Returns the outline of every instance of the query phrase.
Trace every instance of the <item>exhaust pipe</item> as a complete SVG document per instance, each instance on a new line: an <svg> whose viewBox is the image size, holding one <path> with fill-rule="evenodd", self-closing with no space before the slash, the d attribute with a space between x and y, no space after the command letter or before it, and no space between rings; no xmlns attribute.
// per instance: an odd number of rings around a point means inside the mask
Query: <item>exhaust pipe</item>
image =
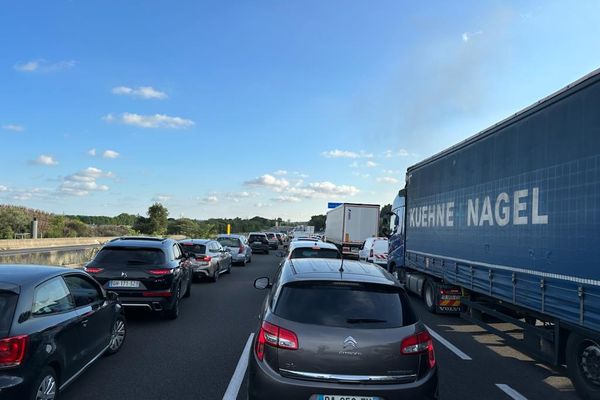
<svg viewBox="0 0 600 400"><path fill-rule="evenodd" d="M155 311L162 311L163 309L162 305L158 302L154 302L153 301L152 306Z"/></svg>

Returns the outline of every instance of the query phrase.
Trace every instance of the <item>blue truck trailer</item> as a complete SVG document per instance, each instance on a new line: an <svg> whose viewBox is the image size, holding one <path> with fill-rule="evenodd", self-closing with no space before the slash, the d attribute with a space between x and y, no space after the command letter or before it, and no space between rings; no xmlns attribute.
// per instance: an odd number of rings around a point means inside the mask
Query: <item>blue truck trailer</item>
<svg viewBox="0 0 600 400"><path fill-rule="evenodd" d="M393 204L388 267L397 272L407 289L423 297L426 307L432 312L462 312L465 317L495 331L509 341L518 340L486 324L486 315L512 323L523 330L523 338L517 341L539 357L558 365L565 365L579 395L586 399L600 399L600 69L556 93L458 144L407 169L405 188L400 191Z"/></svg>

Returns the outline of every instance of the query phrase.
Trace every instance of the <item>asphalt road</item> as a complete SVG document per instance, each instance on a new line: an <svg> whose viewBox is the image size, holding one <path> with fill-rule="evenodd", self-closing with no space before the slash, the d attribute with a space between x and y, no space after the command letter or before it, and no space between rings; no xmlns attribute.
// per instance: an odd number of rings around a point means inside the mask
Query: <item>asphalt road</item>
<svg viewBox="0 0 600 400"><path fill-rule="evenodd" d="M249 336L257 326L257 317L265 293L251 287L256 277L273 275L280 260L272 251L270 256L255 254L252 263L245 267L235 267L230 275L222 275L217 283L194 283L191 297L183 300L180 318L174 321L166 321L145 312L128 313L129 333L123 348L117 355L102 358L91 367L63 393L62 400L126 399L131 400L173 399L182 400L223 399ZM413 298L415 309L430 328L455 347L454 352L436 339L436 353L440 371L440 398L444 400L487 399L510 399L509 391L514 399L576 399L571 383L562 373L534 360L504 344L499 338L455 316L428 314L419 299ZM245 378L239 391L238 399L245 399L246 384Z"/></svg>

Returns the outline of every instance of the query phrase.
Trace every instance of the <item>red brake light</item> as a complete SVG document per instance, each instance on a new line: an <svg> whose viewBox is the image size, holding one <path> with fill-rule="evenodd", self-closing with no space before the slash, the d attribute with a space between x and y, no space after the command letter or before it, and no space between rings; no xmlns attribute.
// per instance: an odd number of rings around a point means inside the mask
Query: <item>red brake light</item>
<svg viewBox="0 0 600 400"><path fill-rule="evenodd" d="M172 270L170 269L153 269L148 271L150 274L160 276L168 275L172 273Z"/></svg>
<svg viewBox="0 0 600 400"><path fill-rule="evenodd" d="M273 347L291 350L298 350L298 340L297 335L293 332L269 323L267 322L263 322L257 339L255 351L259 360L262 361L264 357L264 346L268 345Z"/></svg>
<svg viewBox="0 0 600 400"><path fill-rule="evenodd" d="M0 367L12 367L20 365L25 355L29 336L25 335L2 339L0 339Z"/></svg>
<svg viewBox="0 0 600 400"><path fill-rule="evenodd" d="M212 258L211 256L200 256L195 258L196 261L202 261L209 262L213 259Z"/></svg>
<svg viewBox="0 0 600 400"><path fill-rule="evenodd" d="M241 245L240 244L238 254L243 254L244 252L244 247L245 246Z"/></svg>
<svg viewBox="0 0 600 400"><path fill-rule="evenodd" d="M92 267L84 267L84 271L88 272L89 273L98 273L104 270L102 269L104 268Z"/></svg>
<svg viewBox="0 0 600 400"><path fill-rule="evenodd" d="M147 292L143 292L143 296L146 297L171 297L172 295L173 294L169 291L145 291Z"/></svg>
<svg viewBox="0 0 600 400"><path fill-rule="evenodd" d="M434 350L433 343L432 339L430 335L426 330L415 335L406 338L402 341L401 346L401 353L405 355L409 355L427 353L428 355L428 362L429 368L433 368L436 363Z"/></svg>

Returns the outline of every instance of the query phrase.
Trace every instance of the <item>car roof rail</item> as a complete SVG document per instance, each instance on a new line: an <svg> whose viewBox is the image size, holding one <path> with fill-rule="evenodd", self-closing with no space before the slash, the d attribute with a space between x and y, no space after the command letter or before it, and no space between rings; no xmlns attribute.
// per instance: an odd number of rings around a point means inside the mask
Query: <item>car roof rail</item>
<svg viewBox="0 0 600 400"><path fill-rule="evenodd" d="M164 238L147 236L124 236L113 240L145 240L161 242L168 240L168 238Z"/></svg>

